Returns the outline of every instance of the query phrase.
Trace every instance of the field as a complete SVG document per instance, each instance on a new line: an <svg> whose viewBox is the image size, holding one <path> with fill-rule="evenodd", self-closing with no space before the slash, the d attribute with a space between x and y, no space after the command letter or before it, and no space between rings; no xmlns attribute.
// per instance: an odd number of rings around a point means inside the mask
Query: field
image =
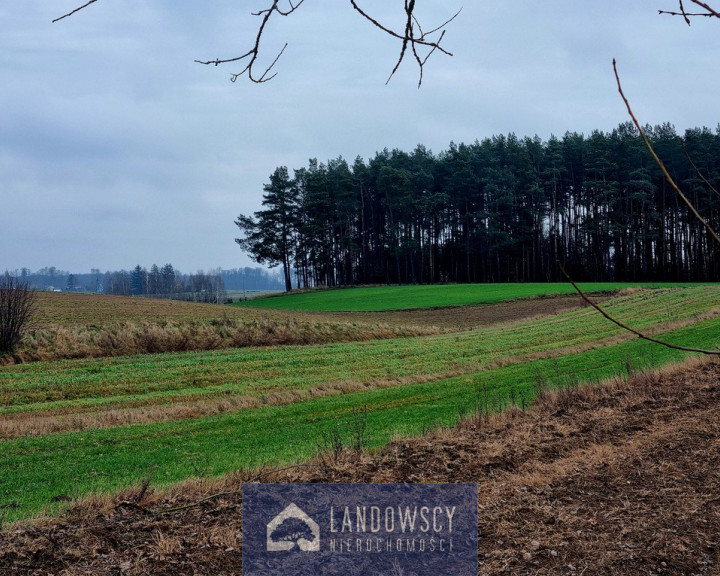
<svg viewBox="0 0 720 576"><path fill-rule="evenodd" d="M288 295L272 295L237 303L237 305L254 308L266 308L292 310L338 311L375 311L413 309L423 309L437 307L458 307L494 304L520 299L575 294L573 287L566 283L546 283L524 284L474 284L387 286L373 287L371 291L354 288L299 292ZM615 292L639 286L638 284L610 283L584 283L581 288L586 292ZM642 285L647 288L658 288L667 287L672 285L656 283Z"/></svg>
<svg viewBox="0 0 720 576"><path fill-rule="evenodd" d="M686 361L693 356L639 339L611 324L567 291L542 285L506 285L504 295L494 287L428 287L387 287L310 293L254 300L264 306L287 300L303 312L79 295L43 295L33 330L74 330L74 334L94 333L98 339L125 323L134 326L137 334L173 329L207 337L198 327L257 332L254 338L202 348L130 355L98 353L77 358L7 364L0 368L0 524L42 515L60 516L86 510L89 495L137 494L141 483L149 484L156 498L181 498L170 487L194 478L212 486L258 475L259 471L296 464L324 462L326 480L358 481L342 465L346 448L362 455L368 466L399 446L422 447L427 440L401 440L428 433L466 443L469 422L488 424L501 411L545 429L543 409L531 403L549 404L552 389L564 390L568 411L576 400L587 408L592 397L581 384L613 382L612 395L629 386L632 377L648 379L672 363ZM715 285L637 287L596 285L583 287L596 293L607 311L619 319L658 338L688 346L713 348L720 343L720 299ZM396 481L436 481L431 467L418 469L411 473L383 466ZM23 556L3 556L0 535L0 569ZM271 337L281 330L291 344L278 345ZM585 450L595 441L585 438ZM442 480L460 481L468 475Z"/></svg>
<svg viewBox="0 0 720 576"><path fill-rule="evenodd" d="M137 354L207 350L260 345L323 343L426 334L433 327L411 326L383 323L371 318L348 322L311 313L296 312L291 315L272 310L259 310L165 300L82 294L40 293L38 312L15 357L15 362L24 362L121 356Z"/></svg>

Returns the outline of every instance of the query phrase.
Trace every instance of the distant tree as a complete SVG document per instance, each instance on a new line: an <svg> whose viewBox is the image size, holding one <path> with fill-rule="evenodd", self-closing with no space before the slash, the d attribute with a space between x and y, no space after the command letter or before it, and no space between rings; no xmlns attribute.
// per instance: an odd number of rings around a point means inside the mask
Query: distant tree
<svg viewBox="0 0 720 576"><path fill-rule="evenodd" d="M27 325L31 318L35 308L36 294L30 287L26 280L16 278L6 272L0 279L0 354L11 354L15 352Z"/></svg>
<svg viewBox="0 0 720 576"><path fill-rule="evenodd" d="M162 267L160 274L161 279L160 280L161 285L160 287L160 291L162 294L169 295L175 293L176 275L174 268L171 264L167 264Z"/></svg>
<svg viewBox="0 0 720 576"><path fill-rule="evenodd" d="M106 273L104 281L104 292L108 294L121 295L128 295L131 293L130 282L130 274L125 270L121 270L119 271Z"/></svg>
<svg viewBox="0 0 720 576"><path fill-rule="evenodd" d="M155 264L153 264L147 277L147 293L150 295L157 295L161 293L161 273L159 267Z"/></svg>
<svg viewBox="0 0 720 576"><path fill-rule="evenodd" d="M139 265L137 265L130 274L130 281L131 293L134 295L142 295L147 293L147 280L148 278L147 271Z"/></svg>
<svg viewBox="0 0 720 576"><path fill-rule="evenodd" d="M213 303L217 304L225 302L227 297L223 279L219 273L207 274L199 270L196 274L191 274L187 280L185 294L182 298L197 302Z"/></svg>
<svg viewBox="0 0 720 576"><path fill-rule="evenodd" d="M100 280L100 270L96 268L91 268L91 274L94 278L92 280L92 285L87 287L91 290L97 293L102 292L102 286Z"/></svg>

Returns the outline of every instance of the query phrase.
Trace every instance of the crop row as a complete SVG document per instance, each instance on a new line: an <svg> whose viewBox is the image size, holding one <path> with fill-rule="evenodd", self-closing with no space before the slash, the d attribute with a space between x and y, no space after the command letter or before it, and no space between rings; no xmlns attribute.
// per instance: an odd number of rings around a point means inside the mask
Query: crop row
<svg viewBox="0 0 720 576"><path fill-rule="evenodd" d="M167 422L82 431L0 441L0 506L9 520L30 516L60 500L126 488L151 475L153 483L163 485L193 476L217 475L249 466L272 465L305 460L327 445L328 438L338 437L348 446L361 436L365 447L381 446L394 436L415 434L438 425L451 425L470 410L491 410L513 403L526 407L540 386L574 386L650 367L657 367L682 358L682 353L636 339L554 358L523 362L442 380L314 398L281 406L268 406L178 422ZM668 341L706 347L717 344L720 319L715 318L663 334Z"/></svg>
<svg viewBox="0 0 720 576"><path fill-rule="evenodd" d="M604 339L630 337L589 308L548 318L456 334L312 346L293 346L235 349L210 352L167 354L29 364L7 367L0 372L0 413L63 410L79 408L150 404L237 395L265 398L274 394L295 391L308 393L321 386L373 386L446 377L533 358L572 352L575 347L603 344ZM638 328L647 329L676 322L688 322L700 314L710 313L718 304L714 287L696 287L680 289L640 292L614 299L607 307L608 311Z"/></svg>

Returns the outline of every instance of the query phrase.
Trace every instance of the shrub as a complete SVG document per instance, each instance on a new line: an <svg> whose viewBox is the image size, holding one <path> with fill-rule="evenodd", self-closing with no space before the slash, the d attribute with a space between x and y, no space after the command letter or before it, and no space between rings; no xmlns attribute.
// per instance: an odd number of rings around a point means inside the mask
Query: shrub
<svg viewBox="0 0 720 576"><path fill-rule="evenodd" d="M27 282L12 276L6 272L0 279L0 354L11 354L15 352L34 310L36 292L30 288Z"/></svg>

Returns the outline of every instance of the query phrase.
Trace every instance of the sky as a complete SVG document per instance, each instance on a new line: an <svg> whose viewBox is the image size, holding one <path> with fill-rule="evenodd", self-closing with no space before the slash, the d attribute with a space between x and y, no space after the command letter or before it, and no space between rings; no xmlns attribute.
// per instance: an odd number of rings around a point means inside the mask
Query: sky
<svg viewBox="0 0 720 576"><path fill-rule="evenodd" d="M260 20L251 13L269 5L271 0L134 0L130 3L100 0L57 24L51 21L85 2L81 0L24 0L0 5L0 271L52 267L77 273L171 264L184 273L256 265L237 247L235 217L261 209L263 186L277 166L306 167L309 159L369 159L385 148L411 152L419 143L439 154L452 143L469 143L499 134L547 138L569 132L609 131L630 119L615 85L611 60L616 57L625 92L642 124L672 123L679 133L696 126L718 127L720 21L698 18L689 27L680 18L658 15L658 9L677 10L677 0L558 0L498 2L483 0L417 0L416 13L425 30L441 24L462 7L460 15L448 25L443 44L453 57L435 53L426 64L421 88L417 66L408 58L387 85L400 45L360 17L346 0L307 0L292 16L271 19L261 43L261 63L270 64L285 42L288 46L274 68L278 76L263 85L229 77L243 65L204 66L193 61L238 56L252 47ZM363 0L359 4L381 21L402 29L402 0Z"/></svg>

